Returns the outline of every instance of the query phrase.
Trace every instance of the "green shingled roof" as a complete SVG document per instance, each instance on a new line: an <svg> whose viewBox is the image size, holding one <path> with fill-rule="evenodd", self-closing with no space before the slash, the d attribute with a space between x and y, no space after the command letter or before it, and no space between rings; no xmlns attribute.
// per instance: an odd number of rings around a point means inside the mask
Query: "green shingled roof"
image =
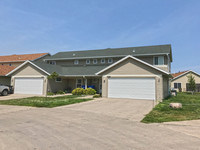
<svg viewBox="0 0 200 150"><path fill-rule="evenodd" d="M144 55L162 54L170 54L171 60L172 62L171 45L158 45L154 46L148 46L136 47L118 48L113 48L94 50L74 51L62 52L57 53L46 60L68 59L80 58L94 57L100 57L107 56L105 57L114 56L118 56L116 55L122 56L133 55L131 56Z"/></svg>
<svg viewBox="0 0 200 150"><path fill-rule="evenodd" d="M91 76L95 75L95 73L96 73L103 69L107 67L107 65L103 65L103 66L101 65L97 66L99 65L93 66L66 66L68 67L64 66L52 65L42 62L31 62L33 63L42 69L51 74L51 73L55 72L59 74L61 76L78 76L78 75L82 76L86 75L84 76L88 76L92 75Z"/></svg>

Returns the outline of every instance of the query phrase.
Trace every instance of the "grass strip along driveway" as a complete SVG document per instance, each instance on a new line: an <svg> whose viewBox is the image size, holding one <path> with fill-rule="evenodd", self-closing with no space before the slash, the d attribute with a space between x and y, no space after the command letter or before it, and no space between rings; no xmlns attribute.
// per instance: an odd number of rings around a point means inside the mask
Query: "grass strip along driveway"
<svg viewBox="0 0 200 150"><path fill-rule="evenodd" d="M190 93L178 93L178 95L174 97L171 97L158 104L150 113L146 115L146 117L140 122L149 123L158 123L163 122L178 121L191 120L195 120L200 119L200 94L198 93L197 93L193 95ZM183 103L182 104L183 108L179 109L173 109L169 107L169 104L173 102Z"/></svg>
<svg viewBox="0 0 200 150"><path fill-rule="evenodd" d="M0 101L0 105L13 105L24 106L41 107L46 107L50 108L59 106L72 104L77 103L88 101L93 99L90 99L82 98L77 96L71 95L67 95L69 96L52 97L33 97L18 99L8 100L4 100Z"/></svg>

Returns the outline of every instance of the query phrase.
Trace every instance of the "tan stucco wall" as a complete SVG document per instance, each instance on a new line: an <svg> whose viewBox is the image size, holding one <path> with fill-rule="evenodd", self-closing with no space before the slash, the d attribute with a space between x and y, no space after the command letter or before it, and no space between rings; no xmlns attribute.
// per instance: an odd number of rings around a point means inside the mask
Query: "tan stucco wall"
<svg viewBox="0 0 200 150"><path fill-rule="evenodd" d="M33 78L44 78L44 83L43 88L44 86L43 91L43 95L46 95L47 93L47 84L48 78L47 80L47 75L41 71L37 68L31 65L31 64L27 64L21 68L17 71L12 74L11 77L12 75L11 80L11 85L14 86L15 84L15 78L25 77L28 78L28 77Z"/></svg>
<svg viewBox="0 0 200 150"><path fill-rule="evenodd" d="M0 76L0 84L6 85L10 85L11 84L10 81L11 83L11 78L10 77Z"/></svg>
<svg viewBox="0 0 200 150"><path fill-rule="evenodd" d="M108 97L108 77L145 77L155 77L156 91L156 100L161 101L164 97L166 90L164 92L163 83L163 79L162 74L158 71L143 64L130 58L111 68L103 73L101 74L103 75L102 80L102 96L104 97Z"/></svg>
<svg viewBox="0 0 200 150"><path fill-rule="evenodd" d="M191 73L189 73L185 74L185 75L181 77L171 81L171 88L174 88L174 83L181 83L183 93L184 92L186 92L186 85L188 82L188 77L187 76ZM200 84L200 77L193 73L192 74L195 78L195 80L196 84Z"/></svg>

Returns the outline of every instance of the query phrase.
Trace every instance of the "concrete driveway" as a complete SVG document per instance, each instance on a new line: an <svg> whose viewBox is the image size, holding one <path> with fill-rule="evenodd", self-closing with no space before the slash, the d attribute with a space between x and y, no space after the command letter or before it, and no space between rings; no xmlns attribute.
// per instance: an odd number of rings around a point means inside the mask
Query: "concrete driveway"
<svg viewBox="0 0 200 150"><path fill-rule="evenodd" d="M169 127L171 125L159 124L144 124L139 122L142 115L149 111L150 107L152 106L150 101L140 101L120 99L103 99L101 100L91 101L73 105L54 108L36 108L13 106L6 106L0 105L0 111L4 109L4 113L0 113L0 149L3 150L31 150L35 149L39 150L48 149L53 150L57 149L66 150L70 149L75 150L111 150L115 149L118 150L125 149L125 150L132 149L147 150L164 149L174 149L178 150L199 149L200 145L200 137L186 134L183 129L177 131ZM143 107L142 105L147 105Z"/></svg>

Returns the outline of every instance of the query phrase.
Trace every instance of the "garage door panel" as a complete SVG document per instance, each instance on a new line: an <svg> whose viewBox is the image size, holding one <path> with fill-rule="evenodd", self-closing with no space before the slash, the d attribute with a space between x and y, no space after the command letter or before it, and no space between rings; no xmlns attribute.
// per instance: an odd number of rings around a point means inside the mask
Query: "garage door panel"
<svg viewBox="0 0 200 150"><path fill-rule="evenodd" d="M43 93L43 82L44 82L43 78L16 78L15 81L14 93L17 94L31 94L42 95Z"/></svg>
<svg viewBox="0 0 200 150"><path fill-rule="evenodd" d="M108 81L108 97L113 98L124 98L141 99L145 99L154 100L155 98L155 79L153 78L109 78Z"/></svg>

